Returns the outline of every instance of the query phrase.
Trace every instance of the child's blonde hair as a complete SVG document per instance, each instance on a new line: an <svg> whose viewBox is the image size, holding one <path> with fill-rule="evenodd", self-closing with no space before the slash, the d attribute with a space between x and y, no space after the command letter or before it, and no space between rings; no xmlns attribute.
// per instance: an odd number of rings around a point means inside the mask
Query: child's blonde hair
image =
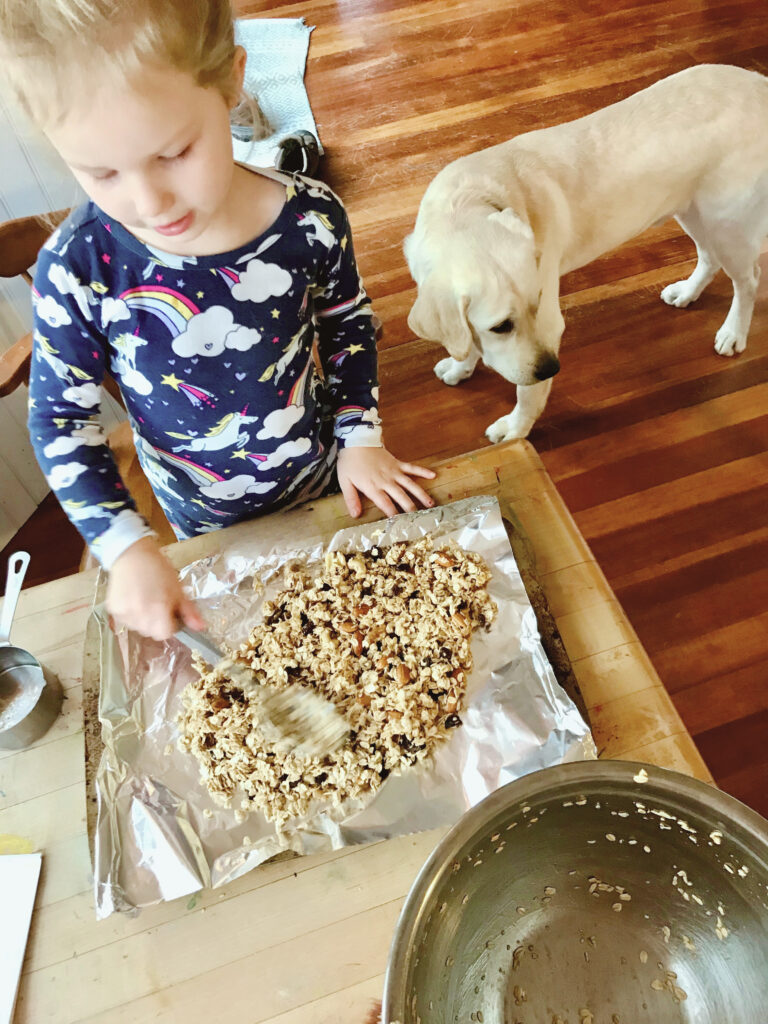
<svg viewBox="0 0 768 1024"><path fill-rule="evenodd" d="M116 73L134 81L147 66L170 67L191 74L199 86L217 88L236 108L233 119L237 124L252 123L254 138L267 136L269 127L255 100L247 94L233 95L233 69L235 54L233 13L230 0L0 0L0 69L19 102L34 121L43 126L59 119L78 92L92 85L92 79L86 83L88 67L93 66L98 74Z"/></svg>

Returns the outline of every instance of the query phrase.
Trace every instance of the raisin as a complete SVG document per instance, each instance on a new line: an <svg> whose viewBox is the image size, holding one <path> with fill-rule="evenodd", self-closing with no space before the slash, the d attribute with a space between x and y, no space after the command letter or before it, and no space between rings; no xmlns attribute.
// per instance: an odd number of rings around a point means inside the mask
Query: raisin
<svg viewBox="0 0 768 1024"><path fill-rule="evenodd" d="M454 728L462 725L462 722L459 716L455 714L451 714L445 719L444 724L445 728Z"/></svg>

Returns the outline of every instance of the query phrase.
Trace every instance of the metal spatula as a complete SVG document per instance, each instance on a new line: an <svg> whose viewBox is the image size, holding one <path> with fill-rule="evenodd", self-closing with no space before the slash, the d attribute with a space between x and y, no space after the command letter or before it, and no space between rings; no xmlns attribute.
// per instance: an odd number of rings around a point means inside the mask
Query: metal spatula
<svg viewBox="0 0 768 1024"><path fill-rule="evenodd" d="M240 686L251 701L259 704L259 727L267 740L300 757L323 756L336 750L349 735L349 725L334 705L313 691L299 686L289 686L286 690L276 691L263 685L250 667L244 663L224 654L206 634L180 626L175 635L190 649L196 651L212 666L221 671Z"/></svg>

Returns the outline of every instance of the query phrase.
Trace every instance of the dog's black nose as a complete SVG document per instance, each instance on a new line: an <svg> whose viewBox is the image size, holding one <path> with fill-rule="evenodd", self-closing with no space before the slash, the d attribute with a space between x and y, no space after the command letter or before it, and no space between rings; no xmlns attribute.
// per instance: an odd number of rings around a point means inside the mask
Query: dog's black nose
<svg viewBox="0 0 768 1024"><path fill-rule="evenodd" d="M555 376L559 372L560 364L556 356L548 354L540 359L534 370L534 375L537 380L543 381Z"/></svg>

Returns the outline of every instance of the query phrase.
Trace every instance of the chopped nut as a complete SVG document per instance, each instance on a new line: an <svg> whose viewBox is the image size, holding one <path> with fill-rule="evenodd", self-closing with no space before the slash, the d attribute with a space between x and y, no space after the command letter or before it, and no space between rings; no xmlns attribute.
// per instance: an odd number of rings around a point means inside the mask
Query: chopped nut
<svg viewBox="0 0 768 1024"><path fill-rule="evenodd" d="M408 683L411 677L411 672L407 665L401 663L398 667L396 673L397 682L402 686Z"/></svg>

